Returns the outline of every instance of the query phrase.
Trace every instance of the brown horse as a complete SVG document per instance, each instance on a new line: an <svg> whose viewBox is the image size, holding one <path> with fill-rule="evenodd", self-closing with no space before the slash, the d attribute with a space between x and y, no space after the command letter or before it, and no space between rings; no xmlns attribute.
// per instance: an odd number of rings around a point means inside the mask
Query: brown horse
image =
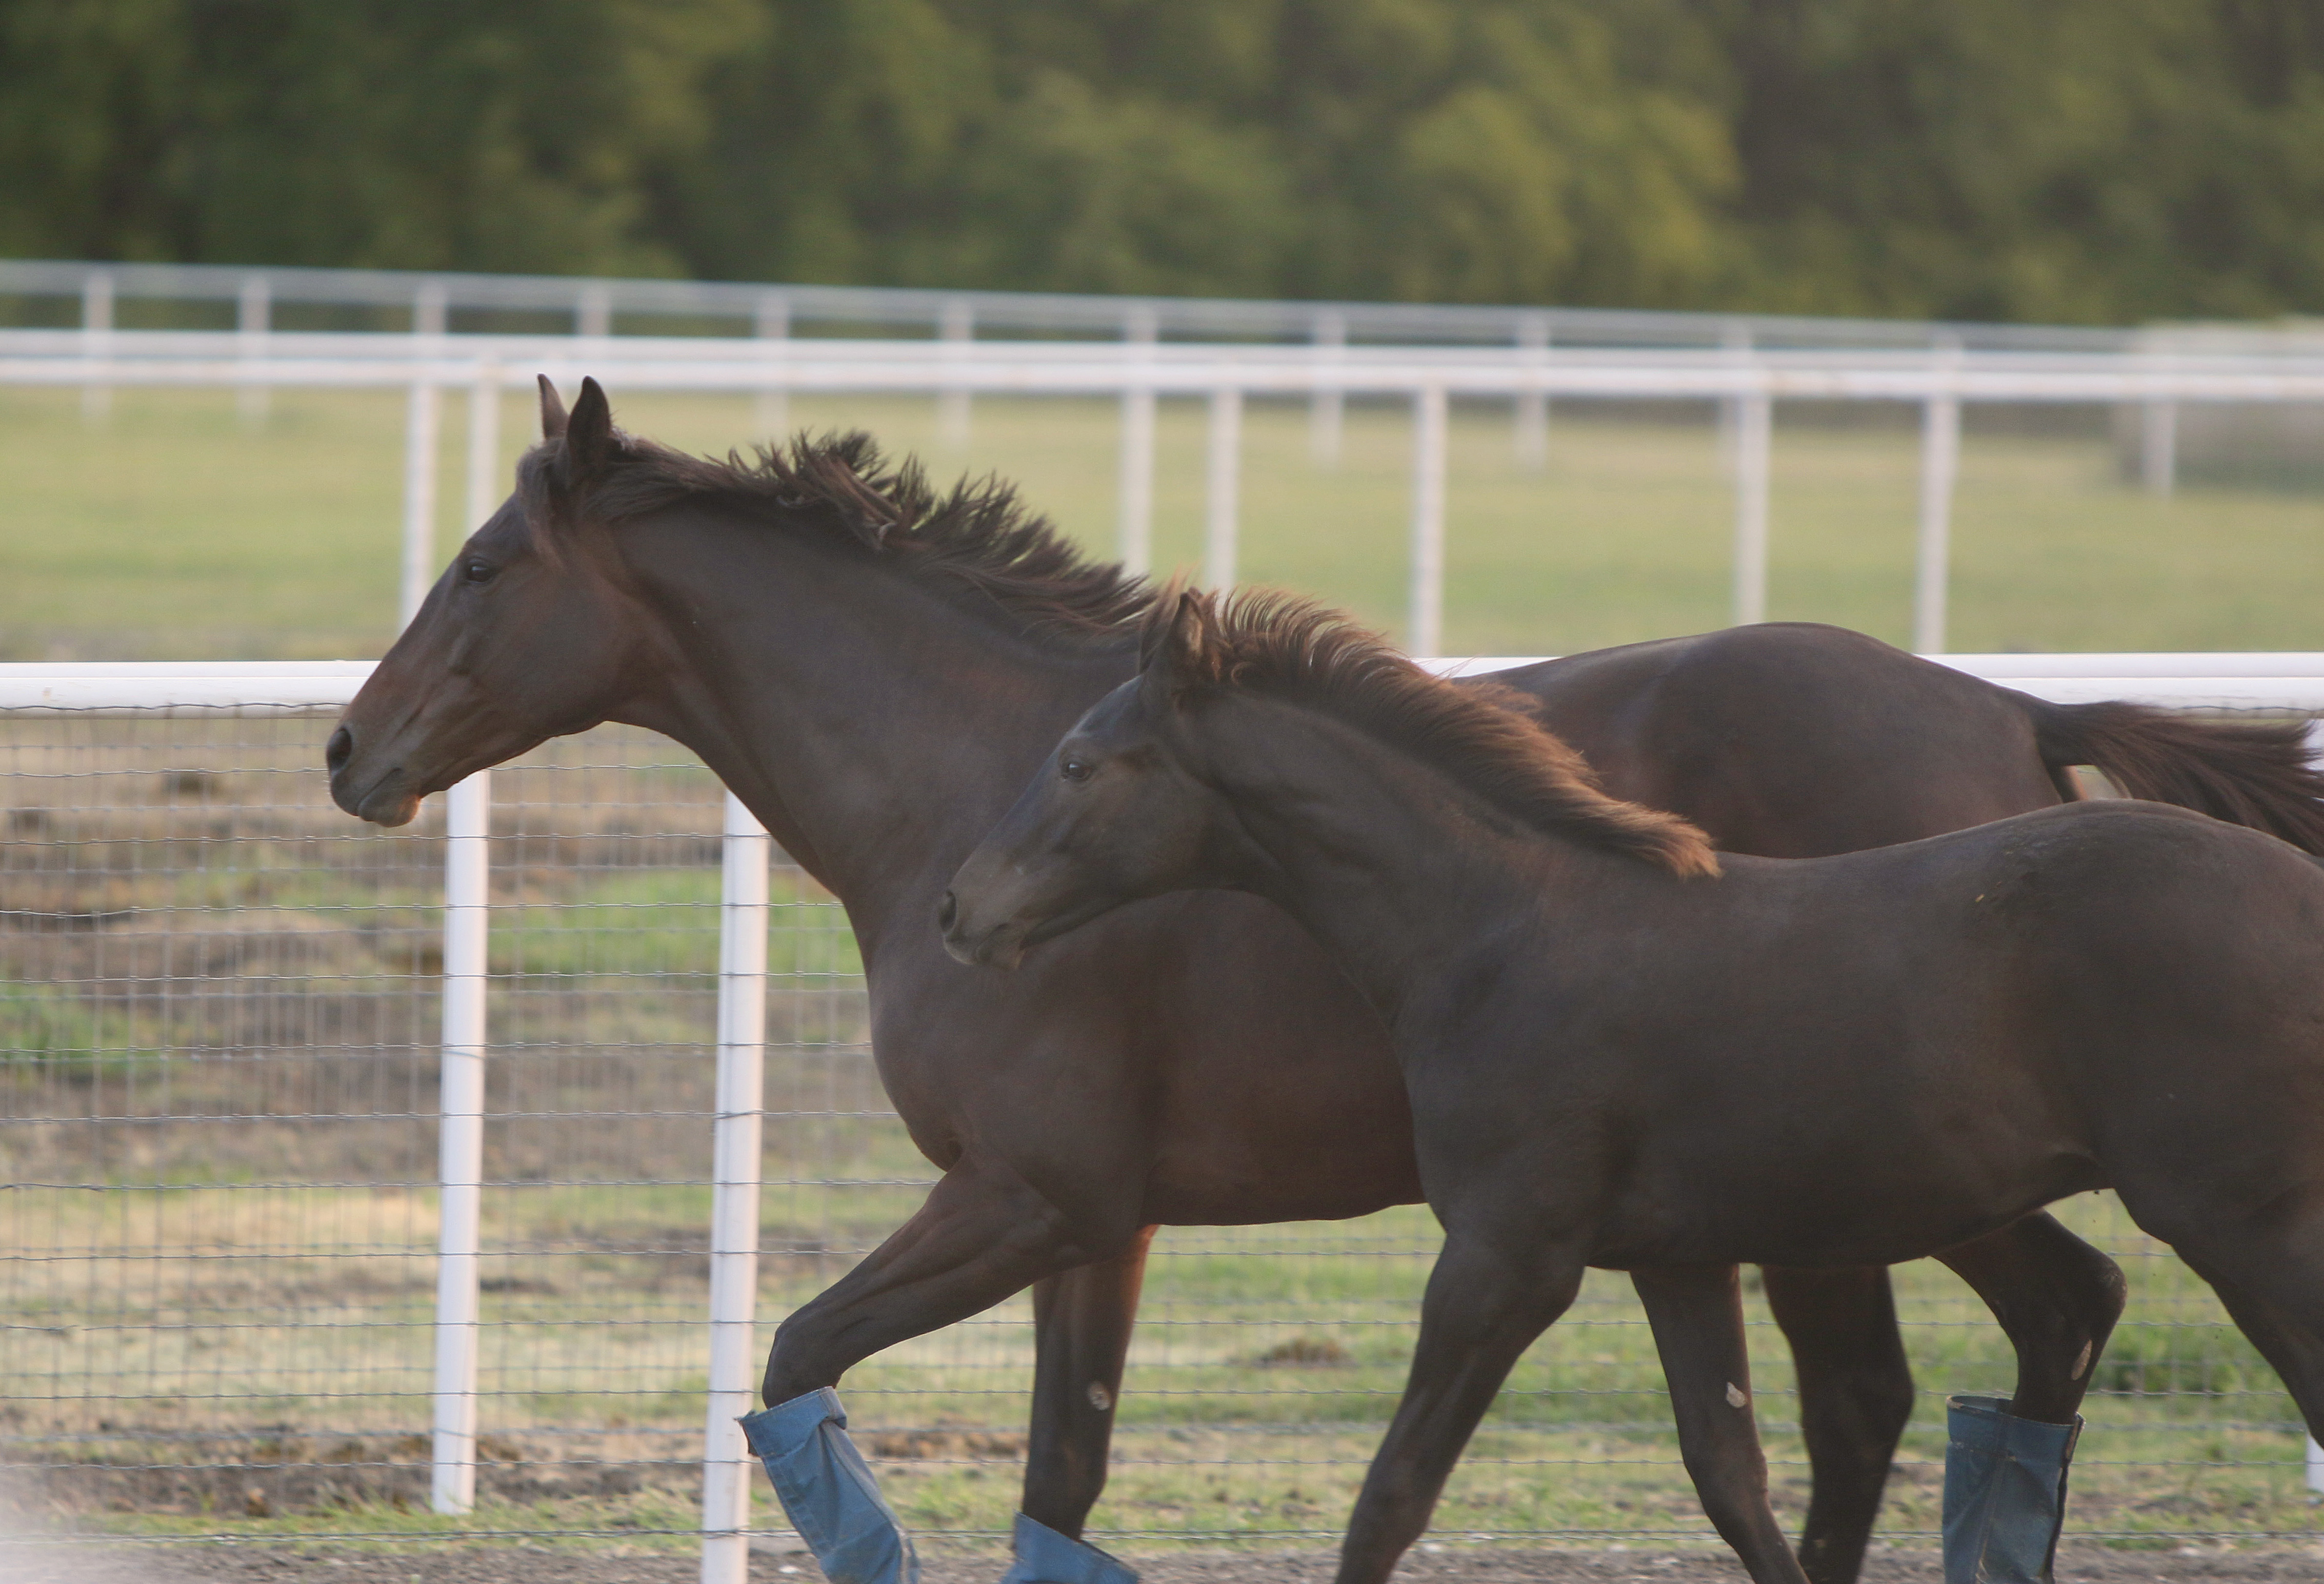
<svg viewBox="0 0 2324 1584"><path fill-rule="evenodd" d="M1802 1579L1769 1511L1748 1406L1735 1264L1858 1266L1939 1253L2077 1193L2112 1185L2135 1219L2202 1273L2288 1386L2311 1430L2324 1433L2324 871L2287 843L2162 805L2121 802L2055 808L1902 846L1801 861L1719 856L1701 830L1668 814L1608 797L1571 748L1539 728L1522 697L1450 687L1325 608L1265 594L1222 603L1190 593L1148 619L1145 667L1074 726L938 904L947 945L963 961L1008 966L1122 905L1197 887L1260 895L1300 920L1388 1022L1412 1105L1422 1183L1444 1230L1406 1389L1351 1516L1339 1584L1380 1584L1424 1527L1452 1464L1516 1359L1570 1304L1587 1266L1619 1268L1697 1295L1696 1319L1723 1316L1725 1347L1663 1346L1674 1398L1729 1393L1728 1425L1694 1425L1688 1458L1711 1516L1762 1584ZM1948 1578L1984 1579L1985 1532L1959 1535L1948 1512ZM2046 1577L2052 1531L2017 1549L2012 1578ZM2052 1437L2049 1478L2061 1495L2070 1430Z"/></svg>
<svg viewBox="0 0 2324 1584"><path fill-rule="evenodd" d="M408 821L423 796L552 737L612 720L658 729L696 751L847 908L867 962L878 1065L900 1115L945 1177L921 1211L850 1275L782 1325L769 1368L770 1402L831 1383L870 1353L1035 1286L1038 1357L1024 1511L1056 1533L1075 1537L1100 1491L1149 1227L1351 1216L1419 1197L1404 1089L1377 1021L1297 928L1250 898L1189 896L1127 911L1013 980L964 974L943 955L925 920L950 873L1067 724L1135 668L1130 627L1151 595L1114 569L1090 566L997 489L933 497L912 471L887 474L860 439L807 447L750 468L685 457L614 432L602 391L587 382L569 420L544 391L545 443L521 465L520 490L466 543L335 731L327 751L338 805L384 824ZM1832 628L1764 627L1577 657L1506 676L1593 752L1612 786L1700 819L1727 848L1792 855L1911 839L2059 801L2064 765L2094 760L2133 789L2267 818L2322 845L2294 737L2185 726L2153 711L2053 708ZM1802 1551L1820 1584L1854 1577L1913 1395L1884 1269L1766 1272L1766 1291L1800 1364L1801 1413L1815 1478ZM2020 1401L2070 1414L2120 1303L2119 1276L2103 1257L2040 1216L1948 1257L1997 1311L2020 1355Z"/></svg>

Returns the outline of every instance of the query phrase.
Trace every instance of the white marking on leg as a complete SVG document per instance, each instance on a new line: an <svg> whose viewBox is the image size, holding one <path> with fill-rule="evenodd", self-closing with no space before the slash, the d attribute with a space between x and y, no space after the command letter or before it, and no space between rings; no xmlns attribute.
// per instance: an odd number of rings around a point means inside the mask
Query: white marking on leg
<svg viewBox="0 0 2324 1584"><path fill-rule="evenodd" d="M1088 1385L1087 1396L1092 1407L1100 1412L1105 1412L1112 1405L1112 1399L1108 1387L1102 1382L1093 1381Z"/></svg>
<svg viewBox="0 0 2324 1584"><path fill-rule="evenodd" d="M1746 1407L1749 1400L1748 1395L1733 1383L1729 1382L1726 1386L1725 1395L1729 1405L1738 1409Z"/></svg>
<svg viewBox="0 0 2324 1584"><path fill-rule="evenodd" d="M2070 1371L2070 1379L2080 1380L2091 1362L2094 1346L2094 1342L2086 1340Z"/></svg>

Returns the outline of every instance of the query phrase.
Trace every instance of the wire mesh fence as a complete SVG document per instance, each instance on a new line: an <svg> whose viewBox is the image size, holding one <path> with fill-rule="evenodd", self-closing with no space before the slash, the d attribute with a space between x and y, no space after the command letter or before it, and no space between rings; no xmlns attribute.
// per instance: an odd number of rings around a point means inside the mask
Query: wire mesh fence
<svg viewBox="0 0 2324 1584"><path fill-rule="evenodd" d="M0 1441L15 1482L60 1526L164 1535L299 1533L599 1535L679 1546L699 1522L722 794L703 768L664 740L612 728L553 743L495 774L477 1506L457 1519L426 1512L435 1257L442 822L435 805L404 832L372 831L330 806L320 769L322 716L250 711L0 714ZM1397 1391L1436 1235L1425 1211L1410 1207L1346 1223L1166 1229L1157 1240L1097 1535L1102 1543L1315 1541L1334 1533ZM2074 1529L2088 1535L2312 1533L2296 1414L2199 1280L2097 1194L2061 1212L2129 1268L2133 1305L2099 1368L2077 1475ZM934 1177L884 1100L868 1049L860 966L839 905L779 856L772 880L760 1337L901 1222ZM1651 1340L1620 1276L1595 1273L1577 1306L1525 1360L1457 1477L1437 1524L1443 1537L1710 1541L1679 1462ZM907 1523L930 1538L973 1543L1005 1533L1023 1458L1033 1340L1024 1299L871 1359L844 1386L857 1432ZM1897 1273L1909 1350L1924 1389L1884 1521L1892 1538L1927 1537L1937 1523L1943 1392L2009 1389L2010 1350L1968 1289L1926 1261ZM1755 1292L1751 1343L1779 1505L1795 1523L1807 1491L1787 1355Z"/></svg>

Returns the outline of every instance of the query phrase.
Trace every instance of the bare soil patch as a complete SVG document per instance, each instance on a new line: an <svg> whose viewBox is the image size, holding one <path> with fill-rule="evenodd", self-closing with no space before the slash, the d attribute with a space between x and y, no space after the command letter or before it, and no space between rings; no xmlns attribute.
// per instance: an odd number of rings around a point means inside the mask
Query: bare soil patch
<svg viewBox="0 0 2324 1584"><path fill-rule="evenodd" d="M392 1552L226 1545L124 1546L102 1552L81 1547L0 1550L0 1584L694 1584L699 1566L691 1554L627 1555L502 1546L419 1547ZM1741 1584L1745 1575L1730 1556L1716 1552L1592 1550L1522 1552L1466 1548L1410 1556L1397 1577L1421 1584ZM2137 1552L2070 1547L2061 1554L2056 1572L2061 1584L2309 1584L2324 1578L2324 1550L2227 1550L2190 1548ZM1326 1552L1179 1553L1136 1561L1145 1584L1325 1584L1335 1559ZM1865 1584L1941 1584L1941 1567L1935 1551L1901 1550L1877 1552L1865 1568ZM936 1556L924 1559L924 1584L991 1584L1007 1566L999 1556ZM787 1584L820 1579L811 1560L796 1552L753 1554L752 1584Z"/></svg>

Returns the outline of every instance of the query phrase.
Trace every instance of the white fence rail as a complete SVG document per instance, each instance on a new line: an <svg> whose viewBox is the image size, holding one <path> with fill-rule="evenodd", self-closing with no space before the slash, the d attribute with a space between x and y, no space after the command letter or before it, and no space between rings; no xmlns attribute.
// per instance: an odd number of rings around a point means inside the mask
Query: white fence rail
<svg viewBox="0 0 2324 1584"><path fill-rule="evenodd" d="M754 1470L733 1421L752 1400L761 1178L760 1101L766 1018L769 836L730 795L723 822L706 1328L701 1526L704 1584L733 1584L744 1577ZM438 1260L435 1286L429 1498L438 1513L466 1513L474 1500L478 1458L479 1252L484 1206L490 876L491 775L484 771L456 787L447 797L442 925ZM0 665L0 711L148 712L179 709L313 710L346 704L371 670L368 662ZM1950 656L1946 663L2058 701L2123 696L2169 706L2324 711L2324 653L2009 655ZM1429 662L1448 674L1470 674L1526 662L1508 657Z"/></svg>
<svg viewBox="0 0 2324 1584"><path fill-rule="evenodd" d="M0 294L78 300L84 325L111 327L118 302L134 299L233 304L241 333L265 335L279 304L372 309L409 315L413 330L443 329L451 312L521 312L568 317L575 335L602 336L614 333L617 317L724 320L763 335L786 333L794 324L883 325L966 337L980 329L1038 335L1120 335L1126 338L1247 336L1300 338L1322 345L1375 340L1709 345L1960 345L2082 350L2117 349L2138 333L2117 329L1593 309L1176 298L406 272L50 261L0 261Z"/></svg>
<svg viewBox="0 0 2324 1584"><path fill-rule="evenodd" d="M1100 342L873 341L618 337L410 336L0 330L0 384L80 388L98 398L121 386L408 390L401 612L411 614L436 571L435 496L442 391L467 392L467 519L476 522L497 498L498 397L505 382L541 373L567 385L595 373L622 391L931 394L944 403L947 428L964 428L972 394L1112 397L1123 409L1117 551L1132 570L1147 570L1154 492L1153 401L1167 395L1209 402L1204 576L1215 586L1232 583L1238 564L1241 407L1252 396L1299 397L1336 409L1351 394L1407 401L1415 418L1407 642L1426 650L1441 631L1446 541L1446 402L1458 397L1513 402L1523 451L1552 398L1715 402L1731 417L1734 620L1766 618L1775 404L1785 399L1916 404L1923 412L1913 643L1923 653L1946 649L1951 521L1963 403L2103 403L2167 414L2181 402L2324 403L2324 356L2232 353L1811 350L1212 345ZM2147 455L2144 474L2165 488L2176 471L2171 456ZM2157 421L2143 428L2148 447L2169 447L2175 424Z"/></svg>

